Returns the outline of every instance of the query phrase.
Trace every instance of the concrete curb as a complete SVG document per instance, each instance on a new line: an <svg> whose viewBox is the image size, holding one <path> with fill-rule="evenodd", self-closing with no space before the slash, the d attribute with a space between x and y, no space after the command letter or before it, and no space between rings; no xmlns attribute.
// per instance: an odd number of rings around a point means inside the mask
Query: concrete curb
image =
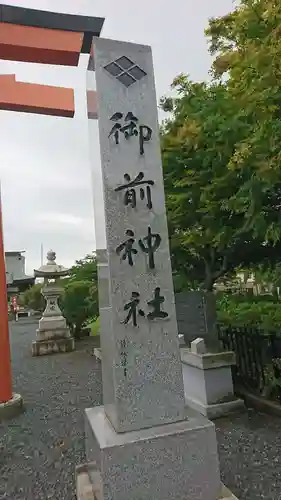
<svg viewBox="0 0 281 500"><path fill-rule="evenodd" d="M5 420L13 418L18 415L22 413L24 409L23 404L23 400L20 394L14 394L13 395L12 399L5 403L0 403L0 422L4 421Z"/></svg>
<svg viewBox="0 0 281 500"><path fill-rule="evenodd" d="M281 417L281 404L276 403L265 399L249 392L243 388L238 388L235 393L243 398L247 407L254 407L254 408L271 415Z"/></svg>

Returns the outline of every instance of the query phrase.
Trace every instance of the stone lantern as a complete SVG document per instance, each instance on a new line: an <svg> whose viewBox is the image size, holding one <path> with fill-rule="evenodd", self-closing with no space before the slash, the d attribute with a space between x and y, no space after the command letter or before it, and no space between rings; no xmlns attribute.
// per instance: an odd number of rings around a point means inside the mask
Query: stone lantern
<svg viewBox="0 0 281 500"><path fill-rule="evenodd" d="M39 327L37 330L36 339L32 344L32 355L37 356L61 352L66 352L74 350L75 343L58 304L58 301L63 292L63 289L58 282L59 278L69 276L70 270L56 264L56 253L50 249L47 255L47 263L39 268L38 270L34 270L34 276L38 278L44 278L44 284L41 292L46 302L46 308L39 322Z"/></svg>

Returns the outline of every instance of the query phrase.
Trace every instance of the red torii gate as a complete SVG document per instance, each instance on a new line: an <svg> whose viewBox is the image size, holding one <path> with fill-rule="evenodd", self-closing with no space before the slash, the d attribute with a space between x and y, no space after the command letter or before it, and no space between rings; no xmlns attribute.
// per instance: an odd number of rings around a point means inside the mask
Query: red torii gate
<svg viewBox="0 0 281 500"><path fill-rule="evenodd" d="M92 55L92 42L93 36L99 36L104 22L104 18L65 14L11 6L0 4L0 59L7 60L69 66L78 66L81 53ZM74 117L75 112L74 95L74 89L18 82L13 74L11 75L0 75L0 110L6 110L65 117ZM8 320L7 293L2 218L2 208L0 199L0 403L8 403L13 401ZM96 93L92 91L87 94L88 104L88 111L92 115L97 116Z"/></svg>

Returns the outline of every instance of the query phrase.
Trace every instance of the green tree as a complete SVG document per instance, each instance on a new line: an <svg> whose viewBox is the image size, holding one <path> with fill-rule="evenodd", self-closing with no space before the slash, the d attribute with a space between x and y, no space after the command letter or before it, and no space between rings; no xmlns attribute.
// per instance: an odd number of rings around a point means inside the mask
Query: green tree
<svg viewBox="0 0 281 500"><path fill-rule="evenodd" d="M68 323L72 329L75 337L80 337L82 329L89 318L96 318L99 312L98 307L97 265L95 253L86 255L86 257L77 261L71 269L70 276L62 281L64 292L61 302L61 306Z"/></svg>
<svg viewBox="0 0 281 500"><path fill-rule="evenodd" d="M76 338L79 338L81 331L87 320L87 319L96 317L98 314L98 299L97 287L95 283L90 281L81 281L73 280L65 284L64 294L61 300L61 305L64 315Z"/></svg>
<svg viewBox="0 0 281 500"><path fill-rule="evenodd" d="M218 81L226 76L229 94L239 107L238 115L243 125L242 137L238 137L235 146L227 164L229 170L235 170L243 179L238 192L229 198L229 206L237 213L244 214L244 225L260 238L266 241L279 242L281 235L281 153L280 149L281 139L281 115L280 111L281 89L281 3L276 0L242 0L239 7L226 16L211 20L206 32L210 40L210 53L215 56L213 72Z"/></svg>
<svg viewBox="0 0 281 500"><path fill-rule="evenodd" d="M45 300L42 295L41 293L42 287L42 283L37 283L23 293L21 299L24 305L25 306L33 310L43 312L45 308Z"/></svg>
<svg viewBox="0 0 281 500"><path fill-rule="evenodd" d="M273 295L278 297L278 290L281 286L281 263L279 262L272 266L266 262L265 264L263 263L258 266L254 267L252 271L254 275L256 285L258 285L261 293L263 293L266 288L269 292Z"/></svg>
<svg viewBox="0 0 281 500"><path fill-rule="evenodd" d="M97 282L97 263L95 253L89 254L84 258L76 261L75 265L71 269L70 280L82 281Z"/></svg>
<svg viewBox="0 0 281 500"><path fill-rule="evenodd" d="M193 83L185 75L181 75L173 82L173 88L176 92L176 97L161 100L162 108L172 114L162 127L162 153L173 265L175 273L175 284L184 287L192 281L194 287L200 284L205 289L210 291L216 281L239 266L247 267L251 264L260 262L267 258L275 258L277 249L270 243L264 243L264 239L254 235L252 229L245 224L244 214L231 206L229 200L241 196L241 188L245 181L243 174L227 167L234 150L236 142L244 135L244 130L239 111L226 83L219 82L205 83Z"/></svg>

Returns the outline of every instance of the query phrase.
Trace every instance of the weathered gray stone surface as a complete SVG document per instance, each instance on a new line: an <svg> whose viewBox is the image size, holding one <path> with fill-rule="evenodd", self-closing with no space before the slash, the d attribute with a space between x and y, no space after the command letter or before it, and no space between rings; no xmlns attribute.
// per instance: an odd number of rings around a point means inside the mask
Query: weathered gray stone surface
<svg viewBox="0 0 281 500"><path fill-rule="evenodd" d="M233 352L211 353L201 353L191 349L190 348L181 349L181 355L185 393L186 404L208 418L212 419L227 415L237 411L244 411L244 403L241 399L237 399L234 393L233 387L231 366L235 364L235 355ZM193 348L196 341L193 341L191 345Z"/></svg>
<svg viewBox="0 0 281 500"><path fill-rule="evenodd" d="M216 306L214 294L198 291L177 293L175 297L178 330L180 334L184 335L185 341L188 344L199 337L205 339L207 347L210 344L216 343L217 339L216 326Z"/></svg>
<svg viewBox="0 0 281 500"><path fill-rule="evenodd" d="M98 100L99 129L104 192L107 250L102 257L105 272L99 265L99 284L101 291L101 346L103 354L103 374L105 411L117 431L127 431L182 420L184 413L184 396L169 249L160 151L157 108L151 52L150 47L102 39L95 39L95 64ZM128 72L140 79L128 87L117 78L109 73L111 63L117 60L125 68L134 62L134 68L122 72L128 81ZM150 303L159 295L163 300L158 309L164 317L151 319L157 307ZM142 246L148 247L151 236L151 244L155 246L154 265ZM141 184L128 190L122 188L129 180L134 181L138 175ZM134 252L129 256L121 246L129 240ZM128 314L135 303L137 316ZM129 124L129 128L123 131L118 128ZM141 133L146 140L141 144Z"/></svg>
<svg viewBox="0 0 281 500"><path fill-rule="evenodd" d="M77 500L103 500L100 483L100 478L98 472L92 482L88 473L88 469L86 465L81 471L80 468L76 471L77 475L76 481L77 489ZM238 500L236 496L231 493L229 489L222 484L221 486L221 490L217 499L215 500ZM184 500L189 500L186 496ZM204 498L201 500L205 500Z"/></svg>
<svg viewBox="0 0 281 500"><path fill-rule="evenodd" d="M198 414L185 412L184 392L169 249L160 149L156 99L151 51L150 47L94 38L94 50L98 105L99 128L104 195L106 251L98 245L98 267L103 386L104 406L86 410L86 452L92 484L96 486L98 476L99 497L104 500L138 500L149 497L154 500L187 499L217 500L220 492L220 478L215 430L211 423ZM88 486L86 494L92 494Z"/></svg>
<svg viewBox="0 0 281 500"><path fill-rule="evenodd" d="M75 346L75 342L74 338L65 336L70 333L67 329L67 331L58 333L58 335L61 335L61 338L55 338L53 337L47 340L37 340L32 342L32 356L40 356L58 353L65 353L74 350Z"/></svg>
<svg viewBox="0 0 281 500"><path fill-rule="evenodd" d="M24 409L22 396L18 394L13 394L12 399L7 402L3 403L0 403L0 423L6 420L10 419L18 415L23 412Z"/></svg>
<svg viewBox="0 0 281 500"><path fill-rule="evenodd" d="M14 390L22 394L27 410L13 420L4 421L0 426L0 497L11 500L58 500L77 500L74 473L77 464L86 463L84 435L84 411L86 407L102 404L100 363L92 356L93 337L78 341L76 350L63 356L47 356L36 358L30 357L30 346L36 332L36 324L27 326L20 322L11 324L11 348ZM216 421L222 480L235 494L240 500L280 500L281 482L281 447L280 418L252 410Z"/></svg>
<svg viewBox="0 0 281 500"><path fill-rule="evenodd" d="M47 264L41 266L38 270L33 270L36 277L44 278L44 285L42 288L42 294L46 302L45 310L39 322L39 326L35 340L32 344L32 356L38 356L70 351L75 348L75 342L66 323L66 319L63 317L62 312L59 306L58 301L63 292L63 288L58 283L58 278L69 275L69 270L55 263L56 255L51 249L47 255Z"/></svg>
<svg viewBox="0 0 281 500"><path fill-rule="evenodd" d="M200 338L198 338L191 342L191 352L195 354L205 354L206 352L206 347L204 339Z"/></svg>
<svg viewBox="0 0 281 500"><path fill-rule="evenodd" d="M98 469L100 473L101 495L102 500L127 500L138 499L169 500L173 499L182 500L217 500L221 490L215 428L211 422L189 409L188 419L175 423L132 432L117 434L113 429L105 415L103 406L86 410L86 449L89 465L89 474L95 484Z"/></svg>

